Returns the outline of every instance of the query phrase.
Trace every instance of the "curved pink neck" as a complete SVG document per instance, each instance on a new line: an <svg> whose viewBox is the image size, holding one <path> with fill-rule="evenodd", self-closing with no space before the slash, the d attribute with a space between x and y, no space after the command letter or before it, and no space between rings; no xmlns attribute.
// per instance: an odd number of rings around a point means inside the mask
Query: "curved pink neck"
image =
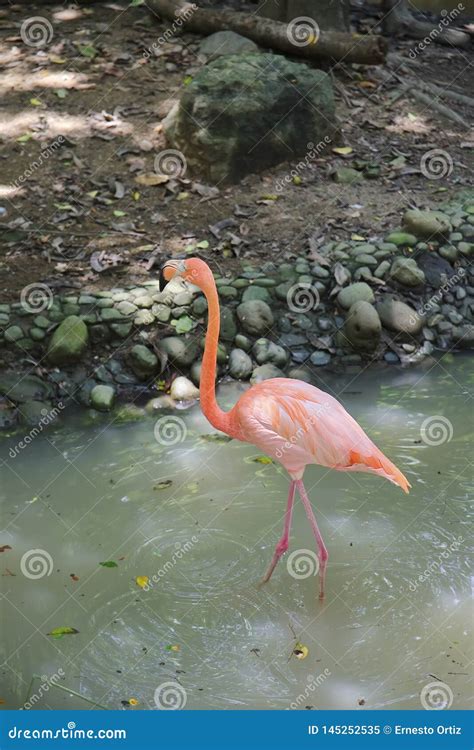
<svg viewBox="0 0 474 750"><path fill-rule="evenodd" d="M217 354L220 326L220 315L218 295L213 276L210 271L201 286L208 303L208 324L205 341L205 348L202 362L200 384L200 396L202 411L210 423L216 428L228 434L232 433L229 414L221 410L216 400L215 393L215 385L217 361Z"/></svg>

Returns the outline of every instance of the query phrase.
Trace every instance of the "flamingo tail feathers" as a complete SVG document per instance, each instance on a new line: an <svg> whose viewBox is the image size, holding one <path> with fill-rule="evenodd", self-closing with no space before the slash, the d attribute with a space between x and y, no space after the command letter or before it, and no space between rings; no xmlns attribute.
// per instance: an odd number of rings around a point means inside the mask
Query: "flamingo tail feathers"
<svg viewBox="0 0 474 750"><path fill-rule="evenodd" d="M370 455L364 456L354 450L350 452L351 467L365 467L370 471L383 476L393 483L401 487L404 492L408 494L409 490L411 486L402 472L378 449Z"/></svg>

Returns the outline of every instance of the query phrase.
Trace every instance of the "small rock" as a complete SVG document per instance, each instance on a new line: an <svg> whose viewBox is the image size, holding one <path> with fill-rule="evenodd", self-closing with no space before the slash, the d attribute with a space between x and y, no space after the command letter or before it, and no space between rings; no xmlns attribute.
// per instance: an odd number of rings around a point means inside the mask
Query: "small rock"
<svg viewBox="0 0 474 750"><path fill-rule="evenodd" d="M111 410L115 399L115 390L113 386L109 385L95 385L90 392L90 404L95 410L106 412Z"/></svg>
<svg viewBox="0 0 474 750"><path fill-rule="evenodd" d="M376 309L383 324L387 329L401 333L416 335L420 332L423 326L423 318L412 308L407 304L399 300L393 298L387 295L376 304Z"/></svg>
<svg viewBox="0 0 474 750"><path fill-rule="evenodd" d="M393 232L387 236L386 241L388 243L394 244L398 247L409 246L413 246L417 243L417 238L413 234L404 232Z"/></svg>
<svg viewBox="0 0 474 750"><path fill-rule="evenodd" d="M78 316L67 316L54 332L50 340L47 353L48 360L51 364L58 365L67 364L79 361L87 348L88 342L88 330L86 325Z"/></svg>
<svg viewBox="0 0 474 750"><path fill-rule="evenodd" d="M178 401L189 401L199 398L199 391L193 383L187 378L183 376L179 376L173 380L170 390L170 394L173 400Z"/></svg>
<svg viewBox="0 0 474 750"><path fill-rule="evenodd" d="M240 304L237 309L237 315L242 326L245 332L254 335L259 335L268 331L274 324L274 317L269 305L261 300L251 300Z"/></svg>
<svg viewBox="0 0 474 750"><path fill-rule="evenodd" d="M259 365L267 363L271 363L280 368L286 365L288 358L288 354L284 348L265 338L260 338L255 343L252 350L256 361Z"/></svg>
<svg viewBox="0 0 474 750"><path fill-rule="evenodd" d="M237 327L234 314L230 308L221 305L220 312L220 338L225 341L232 341L237 333Z"/></svg>
<svg viewBox="0 0 474 750"><path fill-rule="evenodd" d="M214 33L205 38L199 45L199 54L203 56L209 61L216 59L224 55L240 54L259 53L259 48L255 43L249 39L229 30Z"/></svg>
<svg viewBox="0 0 474 750"><path fill-rule="evenodd" d="M4 337L7 342L12 343L16 342L23 338L24 334L20 326L15 325L11 326L4 331Z"/></svg>
<svg viewBox="0 0 474 750"><path fill-rule="evenodd" d="M188 339L183 336L172 336L164 338L160 342L160 347L168 356L171 362L179 366L189 367L195 359L197 354L198 346L195 339Z"/></svg>
<svg viewBox="0 0 474 750"><path fill-rule="evenodd" d="M358 301L350 307L344 327L344 334L352 346L356 349L364 351L373 351L377 346L379 342L382 328L380 318L374 307L369 303L365 301Z"/></svg>
<svg viewBox="0 0 474 750"><path fill-rule="evenodd" d="M271 303L272 299L271 295L266 288L259 286L250 286L244 290L242 297L242 301L245 302L255 300L261 300L267 303Z"/></svg>
<svg viewBox="0 0 474 750"><path fill-rule="evenodd" d="M302 368L291 368L288 373L288 377L294 379L300 380L307 383L311 383L311 375L306 369Z"/></svg>
<svg viewBox="0 0 474 750"><path fill-rule="evenodd" d="M242 349L246 352L250 351L252 344L251 340L247 337L242 334L237 334L235 337L234 342L237 348Z"/></svg>
<svg viewBox="0 0 474 750"><path fill-rule="evenodd" d="M356 302L360 301L373 302L374 298L373 290L371 288L366 282L356 282L342 289L337 296L337 300L341 307L348 309Z"/></svg>
<svg viewBox="0 0 474 750"><path fill-rule="evenodd" d="M231 351L229 359L229 372L232 377L238 380L247 380L251 375L253 367L252 361L248 354L243 350L238 348Z"/></svg>
<svg viewBox="0 0 474 750"><path fill-rule="evenodd" d="M436 211L422 210L413 209L405 212L403 219L403 225L407 232L411 233L417 237L429 239L439 234L448 234L451 230L451 224L449 218L440 212Z"/></svg>
<svg viewBox="0 0 474 750"><path fill-rule="evenodd" d="M396 353L389 351L384 354L384 359L387 363L392 364L396 364L400 362L399 358Z"/></svg>
<svg viewBox="0 0 474 750"><path fill-rule="evenodd" d="M158 370L158 359L154 352L144 345L140 344L137 344L130 349L129 358L130 366L132 370L140 379L145 380L156 373Z"/></svg>
<svg viewBox="0 0 474 750"><path fill-rule="evenodd" d="M51 403L47 402L33 400L22 403L19 409L21 422L29 426L46 426L57 418L58 410L53 410Z"/></svg>
<svg viewBox="0 0 474 750"><path fill-rule="evenodd" d="M415 260L410 258L398 257L393 263L390 271L390 275L392 279L405 286L412 287L416 287L425 283L425 275L421 268L419 268Z"/></svg>
<svg viewBox="0 0 474 750"><path fill-rule="evenodd" d="M329 353L324 351L314 351L310 358L311 363L317 366L323 366L327 365L331 361L331 357Z"/></svg>

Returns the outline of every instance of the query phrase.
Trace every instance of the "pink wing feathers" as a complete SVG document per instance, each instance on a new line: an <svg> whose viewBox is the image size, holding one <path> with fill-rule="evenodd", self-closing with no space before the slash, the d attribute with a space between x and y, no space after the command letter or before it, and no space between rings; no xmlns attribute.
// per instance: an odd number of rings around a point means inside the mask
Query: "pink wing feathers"
<svg viewBox="0 0 474 750"><path fill-rule="evenodd" d="M279 461L294 478L300 478L306 465L314 463L331 468L348 471L367 471L384 477L398 485L407 493L410 486L403 474L375 445L339 402L328 394L306 383L287 378L279 378L265 381L251 388L239 401L230 414L239 439L253 443L270 456Z"/></svg>

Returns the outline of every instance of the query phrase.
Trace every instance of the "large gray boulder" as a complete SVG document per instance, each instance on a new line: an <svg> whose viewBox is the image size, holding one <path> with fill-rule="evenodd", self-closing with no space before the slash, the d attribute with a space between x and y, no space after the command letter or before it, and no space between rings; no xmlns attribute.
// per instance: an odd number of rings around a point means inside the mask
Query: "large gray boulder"
<svg viewBox="0 0 474 750"><path fill-rule="evenodd" d="M354 349L364 351L373 351L377 346L379 342L382 328L380 318L374 307L368 302L361 300L352 305L350 309L344 325L344 334Z"/></svg>
<svg viewBox="0 0 474 750"><path fill-rule="evenodd" d="M86 325L82 319L74 315L65 318L54 332L50 340L48 347L47 356L49 363L56 365L65 365L79 361L87 348L88 342L88 330Z"/></svg>
<svg viewBox="0 0 474 750"><path fill-rule="evenodd" d="M205 38L199 46L199 56L205 58L208 62L224 55L258 53L258 47L253 41L234 32L229 30L214 33Z"/></svg>
<svg viewBox="0 0 474 750"><path fill-rule="evenodd" d="M189 85L185 87L179 104L173 116L166 119L164 126L169 143L184 154L189 168L206 180L213 183L236 182L246 175L304 155L310 155L316 145L328 143L336 129L334 101L331 80L325 72L309 68L303 62L293 63L281 55L264 54L231 55L219 58L201 69Z"/></svg>

